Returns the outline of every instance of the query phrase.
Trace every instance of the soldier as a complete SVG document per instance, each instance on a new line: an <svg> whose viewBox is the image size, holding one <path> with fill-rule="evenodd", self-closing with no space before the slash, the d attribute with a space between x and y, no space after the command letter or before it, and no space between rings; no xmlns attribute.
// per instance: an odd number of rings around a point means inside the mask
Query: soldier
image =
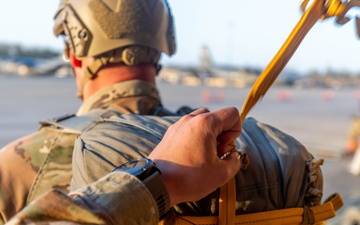
<svg viewBox="0 0 360 225"><path fill-rule="evenodd" d="M322 188L321 160L317 160L295 139L268 125L263 124L253 119L247 119L240 127L238 111L233 108L220 110L212 113L202 109L183 117L169 113L162 107L154 85L155 75L159 69L158 62L161 52L174 54L174 32L170 8L165 0L66 0L55 17L55 35L65 34L68 53L79 89L79 95L85 101L78 114L89 112L85 116L75 117L82 122L80 127L70 122L54 122L50 125L81 135L76 142L73 156L71 190L69 195L53 190L31 202L22 212L16 215L10 224L39 223L54 221L65 221L75 224L156 224L173 205L166 219L172 220L171 216L213 216L219 213L219 192L216 188L225 184L236 170L236 214L246 214L288 208L305 208L304 220L316 221L310 207L321 204ZM45 159L31 191L39 194L51 189L54 184L43 189L43 184L52 180L41 174L53 175L53 166L60 167L61 163L54 163ZM238 136L236 144L242 155L240 172L238 157L234 154L227 155L233 148L234 135ZM154 161L164 176L158 176L153 164L148 159ZM39 195L30 193L27 202L23 203L22 207ZM223 170L219 170L229 159L231 163ZM56 161L61 161L57 154Z"/></svg>
<svg viewBox="0 0 360 225"><path fill-rule="evenodd" d="M151 1L101 1L97 0L87 1L72 1L62 0L58 11L55 17L54 35L64 37L65 43L65 54L70 59L78 89L78 96L84 101L76 115L67 116L50 121L42 122L39 130L31 135L19 139L5 146L0 152L0 224L2 224L38 196L53 188L68 192L71 175L71 161L74 141L83 128L91 121L99 117L109 117L115 113L126 114L130 113L148 115L181 115L190 111L187 107L182 108L176 113L171 112L163 107L155 82L155 78L161 67L159 63L161 54L165 53L171 56L175 51L175 39L172 15L166 1L159 0Z"/></svg>

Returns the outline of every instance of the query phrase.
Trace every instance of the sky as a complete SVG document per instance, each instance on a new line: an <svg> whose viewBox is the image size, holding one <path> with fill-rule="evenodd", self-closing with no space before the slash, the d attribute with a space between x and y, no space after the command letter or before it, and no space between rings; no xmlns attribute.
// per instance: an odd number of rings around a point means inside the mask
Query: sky
<svg viewBox="0 0 360 225"><path fill-rule="evenodd" d="M175 18L177 45L177 53L170 58L166 56L162 58L162 64L188 65L198 65L202 46L207 46L210 50L214 63L218 65L227 64L238 66L266 67L277 52L301 17L300 0L187 0L186 0L168 0ZM355 24L353 20L342 26L336 24L333 17L324 21L317 22L308 34L286 67L288 69L303 72L315 70L321 71L332 70L360 73L360 41L356 35ZM53 19L60 0L12 0L0 5L0 42L17 43L32 47L36 46L62 49L63 44L61 39L57 39L52 33ZM357 11L353 10L351 14L356 15Z"/></svg>

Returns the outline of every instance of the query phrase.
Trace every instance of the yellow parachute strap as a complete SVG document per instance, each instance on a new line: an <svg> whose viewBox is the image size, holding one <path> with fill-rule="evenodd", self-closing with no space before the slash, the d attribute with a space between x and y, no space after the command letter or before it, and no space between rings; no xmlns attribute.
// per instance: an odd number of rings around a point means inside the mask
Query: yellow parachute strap
<svg viewBox="0 0 360 225"><path fill-rule="evenodd" d="M320 225L325 224L326 220L327 220L335 216L337 210L342 207L343 201L340 195L336 193L332 195L321 205L308 208L291 208L261 212L248 214L238 215L233 215L234 221L230 224L235 225L266 225L270 224L285 225L302 225L311 224ZM182 216L176 218L172 225L218 225L223 224L220 220L220 216L193 217L189 216ZM164 225L166 224L160 221L159 225Z"/></svg>
<svg viewBox="0 0 360 225"><path fill-rule="evenodd" d="M222 225L235 224L235 215L236 197L236 193L235 178L232 178L229 182L220 188L219 210L219 225Z"/></svg>
<svg viewBox="0 0 360 225"><path fill-rule="evenodd" d="M310 7L305 11L306 6L309 0L303 0L302 7L305 12L282 46L275 56L272 60L260 75L252 87L244 103L240 113L241 121L243 121L250 110L265 94L291 58L309 31L319 19L325 19L334 16L340 15L345 9L345 3L342 3L341 0L328 0L325 5L325 0L314 0Z"/></svg>

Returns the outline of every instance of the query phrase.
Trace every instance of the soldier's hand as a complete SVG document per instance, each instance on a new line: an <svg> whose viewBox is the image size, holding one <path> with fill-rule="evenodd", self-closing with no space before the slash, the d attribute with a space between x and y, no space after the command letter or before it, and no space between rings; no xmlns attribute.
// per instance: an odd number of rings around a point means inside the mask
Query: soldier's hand
<svg viewBox="0 0 360 225"><path fill-rule="evenodd" d="M241 124L238 109L231 107L210 112L205 109L200 109L182 118L176 123L169 127L163 139L149 156L156 164L162 173L162 178L168 190L172 206L181 202L199 200L227 182L237 173L240 167L239 156L237 153L233 153L221 160L220 157L233 148L232 142L240 135L241 129Z"/></svg>

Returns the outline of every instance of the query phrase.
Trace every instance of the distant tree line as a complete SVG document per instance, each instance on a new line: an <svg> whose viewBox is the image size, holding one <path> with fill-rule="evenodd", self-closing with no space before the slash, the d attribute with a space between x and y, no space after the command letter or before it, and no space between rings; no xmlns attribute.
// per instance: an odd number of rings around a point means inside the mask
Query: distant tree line
<svg viewBox="0 0 360 225"><path fill-rule="evenodd" d="M17 44L8 44L0 43L0 56L10 56L8 57L17 56L24 57L43 58L47 58L59 56L60 52L57 50L41 47L25 47L21 45Z"/></svg>

